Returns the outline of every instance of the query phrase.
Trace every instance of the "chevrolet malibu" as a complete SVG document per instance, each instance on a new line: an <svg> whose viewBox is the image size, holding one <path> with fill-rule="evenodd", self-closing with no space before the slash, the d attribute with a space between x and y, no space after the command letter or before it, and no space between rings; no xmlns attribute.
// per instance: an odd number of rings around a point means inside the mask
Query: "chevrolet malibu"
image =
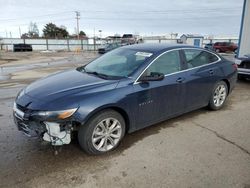
<svg viewBox="0 0 250 188"><path fill-rule="evenodd" d="M151 44L139 44L118 48L104 55L81 67L52 75L34 82L19 92L14 104L14 120L19 130L28 136L40 138L56 146L70 143L72 139L72 133L76 132L80 146L84 151L90 154L101 154L112 150L116 148L126 133L132 132L193 110L207 106L214 111L222 108L228 95L234 87L237 77L237 66L215 53L201 48L183 45Z"/></svg>

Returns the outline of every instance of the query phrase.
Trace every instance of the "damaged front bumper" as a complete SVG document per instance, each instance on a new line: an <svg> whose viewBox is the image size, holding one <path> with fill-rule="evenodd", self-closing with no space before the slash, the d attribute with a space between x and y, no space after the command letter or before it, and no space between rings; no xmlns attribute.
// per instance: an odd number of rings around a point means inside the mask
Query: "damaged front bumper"
<svg viewBox="0 0 250 188"><path fill-rule="evenodd" d="M19 131L23 132L26 136L34 138L41 138L45 141L49 142L53 145L58 146L71 143L71 139L72 125L70 121L57 122L43 121L41 119L37 119L33 117L32 118L31 112L18 105L14 104L13 110L14 120L15 124L16 124Z"/></svg>

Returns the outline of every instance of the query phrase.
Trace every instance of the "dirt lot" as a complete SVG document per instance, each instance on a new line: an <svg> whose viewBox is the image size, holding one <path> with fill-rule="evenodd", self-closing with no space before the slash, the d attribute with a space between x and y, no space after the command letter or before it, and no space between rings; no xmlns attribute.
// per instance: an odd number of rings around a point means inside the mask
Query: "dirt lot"
<svg viewBox="0 0 250 188"><path fill-rule="evenodd" d="M102 156L89 156L81 151L77 142L75 141L69 145L63 147L56 157L53 153L53 148L46 144L27 138L17 131L12 119L12 107L15 96L20 89L34 80L54 72L75 67L96 57L95 53L83 53L79 54L69 53L33 53L2 53L0 63L0 187L130 187L208 187L245 188L250 187L250 119L249 113L250 107L250 81L239 81L233 93L229 96L226 106L221 110L216 112L205 109L201 109L131 134L127 135L117 150ZM233 56L225 56L229 59Z"/></svg>

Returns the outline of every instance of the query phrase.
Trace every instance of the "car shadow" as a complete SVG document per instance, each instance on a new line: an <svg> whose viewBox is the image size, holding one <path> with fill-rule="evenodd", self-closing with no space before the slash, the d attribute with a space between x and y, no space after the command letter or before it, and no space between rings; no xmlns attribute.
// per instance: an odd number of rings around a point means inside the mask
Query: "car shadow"
<svg viewBox="0 0 250 188"><path fill-rule="evenodd" d="M85 154L81 149L76 139L73 140L70 145L65 145L62 147L57 147L58 154L55 156L55 148L48 144L43 144L39 141L25 139L24 143L18 143L17 150L9 154L10 160L5 158L6 162L2 164L4 170L0 171L0 177L3 181L0 182L0 187L20 185L26 184L34 179L47 174L55 172L61 172L66 170L64 169L74 169L73 171L81 170L93 176L98 168L99 171L108 169L111 164L112 166L112 160L119 156L124 155L126 150L132 147L138 142L152 135L158 134L162 129L170 129L178 126L178 121L187 121L187 120L205 113L211 113L205 108L200 109L183 115L154 125L135 132L130 134L125 135L125 136L118 148L106 154L95 156ZM71 179L67 180L71 182ZM70 176L66 178L72 177Z"/></svg>

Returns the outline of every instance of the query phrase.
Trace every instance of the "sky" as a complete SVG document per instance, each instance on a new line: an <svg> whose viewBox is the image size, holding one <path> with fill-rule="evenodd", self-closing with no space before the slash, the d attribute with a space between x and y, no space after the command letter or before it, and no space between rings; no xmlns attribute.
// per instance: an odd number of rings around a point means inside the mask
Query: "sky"
<svg viewBox="0 0 250 188"><path fill-rule="evenodd" d="M75 11L79 11L81 16L79 21L80 27L89 37L95 35L104 37L109 35L129 33L138 34L145 36L156 35L166 35L170 33L178 33L179 36L183 34L196 34L221 36L238 36L239 34L242 11L243 4L243 0L122 0L69 0L71 1L62 0L0 0L0 37L19 37L19 27L22 33L28 32L29 23L33 22L37 23L41 35L45 24L51 22L59 26L64 25L71 34L76 32L76 26Z"/></svg>

